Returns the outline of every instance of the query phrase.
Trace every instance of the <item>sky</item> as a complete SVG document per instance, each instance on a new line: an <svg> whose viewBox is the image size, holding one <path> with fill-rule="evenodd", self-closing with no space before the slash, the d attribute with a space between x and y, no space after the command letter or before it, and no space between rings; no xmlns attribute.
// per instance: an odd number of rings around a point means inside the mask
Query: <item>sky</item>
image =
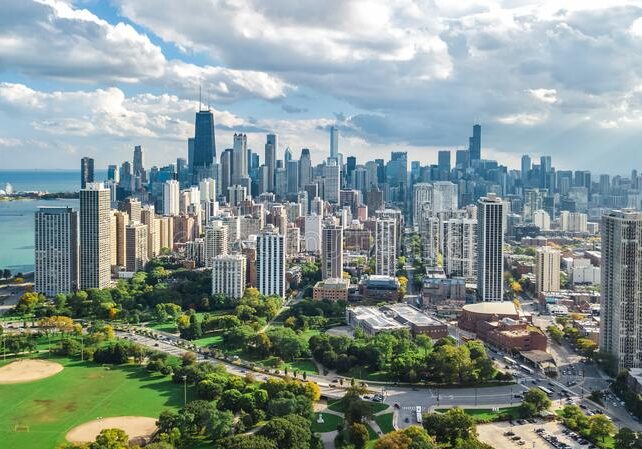
<svg viewBox="0 0 642 449"><path fill-rule="evenodd" d="M147 165L165 165L187 155L187 138L193 135L200 90L203 107L211 107L215 114L218 153L232 146L233 132L248 133L248 146L262 156L266 132L278 133L280 157L287 146L298 159L301 148L310 148L313 162L319 163L329 154L329 126L337 126L341 131L340 151L360 163L376 158L389 158L390 151L407 151L409 159L436 164L437 149L465 149L474 123L482 124L482 156L518 169L521 154L550 155L557 169L587 169L597 173L628 174L632 168L642 169L642 1L568 0L545 1L439 0L173 0L3 0L0 12L0 169L41 169L78 168L81 156L94 157L97 168L132 159L134 145L143 145Z"/></svg>

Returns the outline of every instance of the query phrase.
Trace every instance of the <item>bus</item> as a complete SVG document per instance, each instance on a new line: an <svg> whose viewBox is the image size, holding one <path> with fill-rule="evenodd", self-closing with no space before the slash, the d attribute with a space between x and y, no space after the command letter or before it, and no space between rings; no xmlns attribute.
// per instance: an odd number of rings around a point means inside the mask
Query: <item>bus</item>
<svg viewBox="0 0 642 449"><path fill-rule="evenodd" d="M416 406L416 419L417 423L422 423L422 407L420 406Z"/></svg>
<svg viewBox="0 0 642 449"><path fill-rule="evenodd" d="M554 392L547 388L542 386L538 386L539 389L547 395L547 396L552 397L553 393Z"/></svg>
<svg viewBox="0 0 642 449"><path fill-rule="evenodd" d="M520 368L527 373L531 375L535 374L534 373L534 370L524 365L519 365Z"/></svg>
<svg viewBox="0 0 642 449"><path fill-rule="evenodd" d="M506 357L505 355L504 360L508 365L516 366L517 364L517 363L514 359L510 358L507 355Z"/></svg>

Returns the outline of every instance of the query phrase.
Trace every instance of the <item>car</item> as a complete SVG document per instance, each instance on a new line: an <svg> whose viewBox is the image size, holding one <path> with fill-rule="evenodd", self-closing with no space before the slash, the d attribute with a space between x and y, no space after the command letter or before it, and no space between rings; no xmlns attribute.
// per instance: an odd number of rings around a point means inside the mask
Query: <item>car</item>
<svg viewBox="0 0 642 449"><path fill-rule="evenodd" d="M516 394L515 393L514 398L521 399L523 396L520 394Z"/></svg>
<svg viewBox="0 0 642 449"><path fill-rule="evenodd" d="M521 437L517 435L516 435L510 438L512 439L510 440L517 441L521 440Z"/></svg>
<svg viewBox="0 0 642 449"><path fill-rule="evenodd" d="M400 409L400 405L397 403L395 403L394 406L395 409Z"/></svg>
<svg viewBox="0 0 642 449"><path fill-rule="evenodd" d="M409 422L409 418L407 416L404 420L405 423L408 423Z"/></svg>
<svg viewBox="0 0 642 449"><path fill-rule="evenodd" d="M503 436L504 435L505 436L512 436L516 435L513 433L515 432L510 431L504 432Z"/></svg>
<svg viewBox="0 0 642 449"><path fill-rule="evenodd" d="M369 395L365 395L364 394L363 399L368 400L370 399L370 396Z"/></svg>
<svg viewBox="0 0 642 449"><path fill-rule="evenodd" d="M160 345L158 343L154 343L154 346L157 347Z"/></svg>
<svg viewBox="0 0 642 449"><path fill-rule="evenodd" d="M518 424L522 425L526 423L527 422L523 419L518 419L517 422Z"/></svg>
<svg viewBox="0 0 642 449"><path fill-rule="evenodd" d="M525 445L527 443L524 441L518 441L517 444L521 446Z"/></svg>

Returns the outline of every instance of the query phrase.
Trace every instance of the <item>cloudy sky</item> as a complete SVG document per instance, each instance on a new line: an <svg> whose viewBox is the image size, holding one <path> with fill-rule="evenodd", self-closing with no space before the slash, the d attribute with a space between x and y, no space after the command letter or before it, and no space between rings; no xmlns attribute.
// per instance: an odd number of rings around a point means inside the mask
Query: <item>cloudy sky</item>
<svg viewBox="0 0 642 449"><path fill-rule="evenodd" d="M465 147L473 122L483 126L483 156L516 167L521 154L551 155L557 168L591 169L596 172L625 173L642 165L642 2L579 0L568 1L336 0L76 0L3 0L0 12L0 168L78 168L80 156L94 156L98 168L130 158L133 146L143 144L148 165L168 163L187 154L186 139L193 134L194 114L198 107L199 85L215 113L218 151L231 146L233 131L248 132L248 145L262 155L266 132L278 132L282 149L289 146L297 157L302 147L309 147L317 163L328 154L328 127L335 124L341 129L340 151L362 160L388 156L390 151L407 150L411 159L434 164L437 149Z"/></svg>

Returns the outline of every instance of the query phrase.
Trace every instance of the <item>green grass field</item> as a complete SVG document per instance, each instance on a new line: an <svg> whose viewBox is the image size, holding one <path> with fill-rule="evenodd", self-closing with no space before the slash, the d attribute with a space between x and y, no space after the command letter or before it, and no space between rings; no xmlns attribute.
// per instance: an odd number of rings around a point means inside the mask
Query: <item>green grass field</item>
<svg viewBox="0 0 642 449"><path fill-rule="evenodd" d="M223 338L221 334L212 334L200 339L193 340L194 344L199 347L219 346L223 343Z"/></svg>
<svg viewBox="0 0 642 449"><path fill-rule="evenodd" d="M472 409L464 409L465 413L473 417L475 421L480 422L489 422L497 419L501 415L510 415L513 419L517 419L520 417L519 410L519 406L509 407L499 408L499 410L495 412L490 409L486 408ZM442 413L446 412L449 409L443 408L445 409L437 409L434 411Z"/></svg>
<svg viewBox="0 0 642 449"><path fill-rule="evenodd" d="M386 434L395 430L393 426L393 413L386 413L386 414L374 416L374 420L379 426L384 434Z"/></svg>
<svg viewBox="0 0 642 449"><path fill-rule="evenodd" d="M183 386L174 384L165 376L150 376L141 367L130 365L108 369L89 362L83 362L60 358L52 359L66 366L63 371L49 378L29 383L6 385L0 385L0 431L0 446L13 449L52 449L64 441L65 434L73 427L99 417L121 416L126 415L156 417L166 408L179 408L183 402ZM14 432L16 424L29 426L29 432Z"/></svg>
<svg viewBox="0 0 642 449"><path fill-rule="evenodd" d="M343 418L333 414L329 413L322 413L324 421L322 424L317 422L318 417L318 413L315 413L313 418L311 422L311 428L312 432L321 433L329 432L337 430L338 424L343 422Z"/></svg>
<svg viewBox="0 0 642 449"><path fill-rule="evenodd" d="M344 413L344 407L343 402L340 398L328 404L328 409L340 413ZM389 404L366 401L371 404L373 415L389 408Z"/></svg>

